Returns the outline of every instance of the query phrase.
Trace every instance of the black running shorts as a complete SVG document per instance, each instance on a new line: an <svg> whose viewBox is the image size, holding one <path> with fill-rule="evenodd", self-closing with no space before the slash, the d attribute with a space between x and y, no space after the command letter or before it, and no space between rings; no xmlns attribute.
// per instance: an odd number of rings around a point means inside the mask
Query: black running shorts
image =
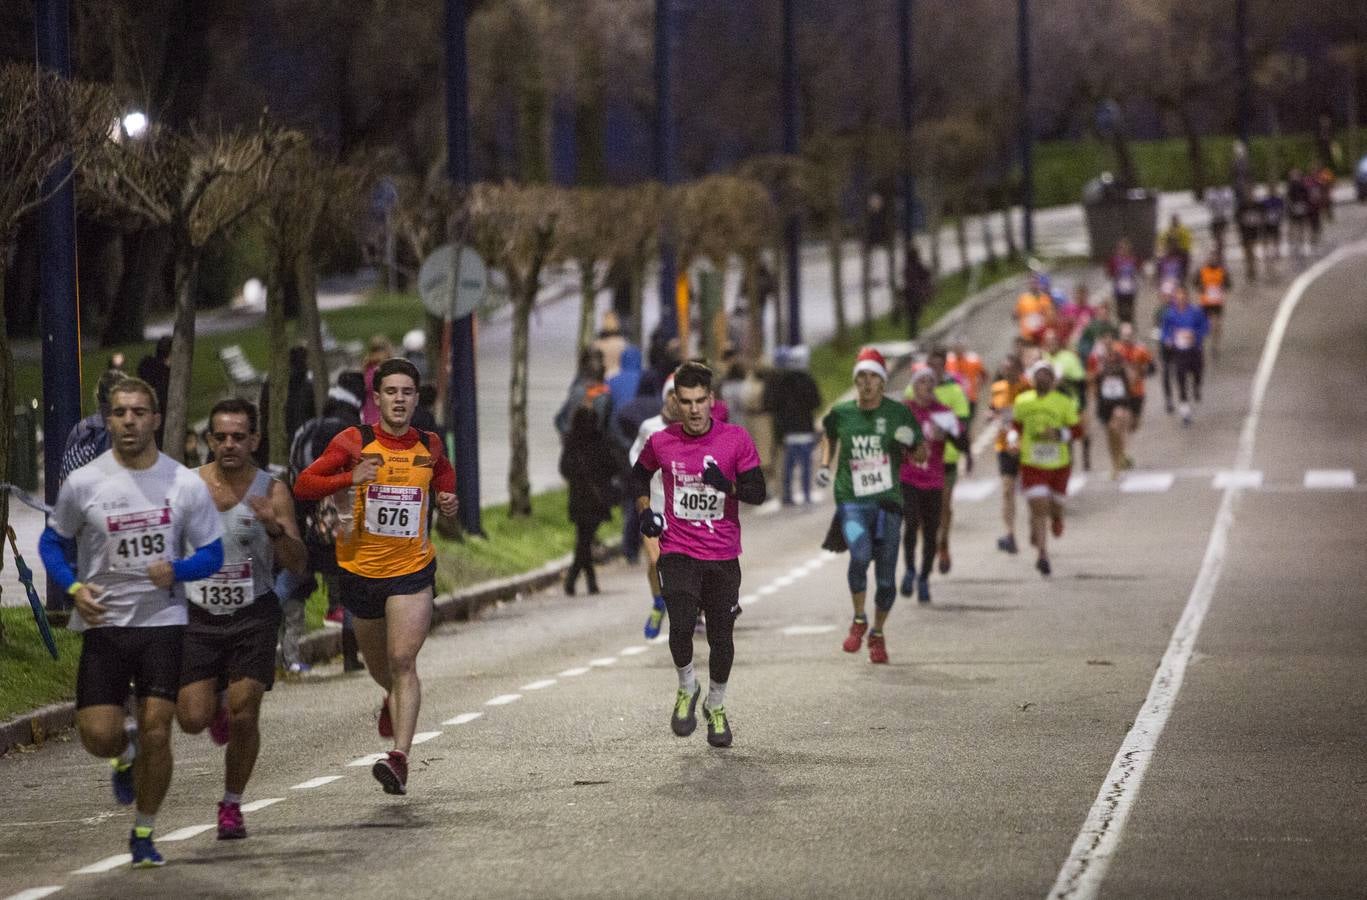
<svg viewBox="0 0 1367 900"><path fill-rule="evenodd" d="M355 574L343 568L338 577L341 604L356 617L363 619L379 619L385 616L386 603L389 597L416 594L429 589L435 591L436 559L422 569L411 574L382 578L371 578Z"/></svg>
<svg viewBox="0 0 1367 900"><path fill-rule="evenodd" d="M106 626L91 628L83 633L83 644L77 674L76 703L77 709L102 705L123 706L129 696L130 682L137 698L154 697L174 702L179 691L185 626L174 625L149 627Z"/></svg>
<svg viewBox="0 0 1367 900"><path fill-rule="evenodd" d="M1002 451L998 451L997 456L1000 476L1014 478L1019 474L1020 466L1020 459L1019 454L1013 454Z"/></svg>
<svg viewBox="0 0 1367 900"><path fill-rule="evenodd" d="M664 598L672 609L676 603L695 607L703 611L708 618L722 621L739 615L739 594L741 583L741 568L738 559L724 560L701 560L679 553L661 555L658 568Z"/></svg>
<svg viewBox="0 0 1367 900"><path fill-rule="evenodd" d="M282 614L278 598L273 591L257 597L253 604L229 615L216 615L191 607L189 624L186 628L182 666L181 684L186 685L208 679L225 679L229 684L245 677L256 681L269 690L273 685L275 677L276 647Z"/></svg>

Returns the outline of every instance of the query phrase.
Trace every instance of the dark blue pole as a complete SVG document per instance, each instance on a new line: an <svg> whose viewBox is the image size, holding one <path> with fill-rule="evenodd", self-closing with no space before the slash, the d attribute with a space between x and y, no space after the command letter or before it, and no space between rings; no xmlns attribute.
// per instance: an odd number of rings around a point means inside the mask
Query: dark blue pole
<svg viewBox="0 0 1367 900"><path fill-rule="evenodd" d="M1251 99L1250 76L1248 53L1248 19L1247 0L1236 0L1235 9L1235 23L1237 86L1238 91L1237 104L1237 128L1240 139L1247 148L1250 140L1251 118Z"/></svg>
<svg viewBox="0 0 1367 900"><path fill-rule="evenodd" d="M74 190L71 157L65 157L48 177L41 188L50 197L39 209L38 222L42 350L45 499L50 504L55 503L59 488L58 475L66 437L81 416L81 357L77 287ZM69 80L71 72L69 46L69 0L37 0L34 11L37 65ZM69 609L70 601L49 583L47 603L48 609Z"/></svg>
<svg viewBox="0 0 1367 900"><path fill-rule="evenodd" d="M913 5L912 0L898 0L899 67L899 107L903 144L901 155L901 191L903 199L902 226L905 254L908 261L913 248L915 219L915 183L910 150L914 120L914 90L912 60L912 43ZM910 284L904 284L904 290L911 290Z"/></svg>
<svg viewBox="0 0 1367 900"><path fill-rule="evenodd" d="M655 21L655 54L654 65L656 100L655 157L657 180L668 189L678 181L675 160L676 133L672 102L671 67L671 46L673 35L671 0L656 0ZM660 244L660 314L662 335L672 337L678 334L675 307L675 285L677 278L675 248L672 235L672 226L667 215L661 225Z"/></svg>
<svg viewBox="0 0 1367 900"><path fill-rule="evenodd" d="M454 450L460 523L466 533L483 536L480 501L478 410L476 396L477 373L475 331L475 316L471 314L453 322L450 397L450 419L454 441ZM467 0L446 0L446 54L447 68L446 91L448 156L448 175L457 186L468 187L472 181L469 151L468 79L466 46Z"/></svg>
<svg viewBox="0 0 1367 900"><path fill-rule="evenodd" d="M782 15L782 50L783 54L782 85L783 153L794 156L799 153L798 121L798 78L796 56L796 37L794 17L794 0L783 0ZM801 312L801 220L799 212L794 208L785 221L785 236L789 309L787 327L789 346L795 346L802 343Z"/></svg>
<svg viewBox="0 0 1367 900"><path fill-rule="evenodd" d="M1020 94L1020 110L1019 135L1022 170L1021 197L1023 220L1023 240L1026 253L1033 254L1035 248L1033 218L1034 201L1033 142L1030 107L1031 87L1029 0L1018 0L1018 59Z"/></svg>

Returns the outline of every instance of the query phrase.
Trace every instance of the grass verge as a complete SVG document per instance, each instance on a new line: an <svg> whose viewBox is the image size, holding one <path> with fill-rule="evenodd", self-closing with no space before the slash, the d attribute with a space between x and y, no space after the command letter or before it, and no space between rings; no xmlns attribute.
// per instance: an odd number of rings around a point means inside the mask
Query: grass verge
<svg viewBox="0 0 1367 900"><path fill-rule="evenodd" d="M81 637L64 629L53 629L59 652L59 660L52 660L44 645L29 608L25 606L0 608L0 620L4 623L5 641L0 647L0 722L18 714L56 702L74 699L77 666L81 645Z"/></svg>

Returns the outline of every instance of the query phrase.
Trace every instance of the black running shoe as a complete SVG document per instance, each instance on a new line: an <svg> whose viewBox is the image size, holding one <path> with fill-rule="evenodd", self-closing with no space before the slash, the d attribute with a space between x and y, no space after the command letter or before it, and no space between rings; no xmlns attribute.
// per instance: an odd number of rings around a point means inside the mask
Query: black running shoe
<svg viewBox="0 0 1367 900"><path fill-rule="evenodd" d="M723 748L731 746L732 740L732 735L724 708L720 706L714 709L710 709L704 704L703 709L704 717L707 721L708 741L712 747Z"/></svg>
<svg viewBox="0 0 1367 900"><path fill-rule="evenodd" d="M691 694L686 690L682 688L678 690L671 718L671 728L676 736L685 737L691 735L696 728L697 722L695 710L701 691L701 686L697 685Z"/></svg>

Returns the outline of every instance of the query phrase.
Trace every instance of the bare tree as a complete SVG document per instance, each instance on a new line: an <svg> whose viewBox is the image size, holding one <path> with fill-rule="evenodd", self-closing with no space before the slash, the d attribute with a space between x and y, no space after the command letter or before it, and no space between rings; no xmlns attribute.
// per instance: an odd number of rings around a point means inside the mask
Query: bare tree
<svg viewBox="0 0 1367 900"><path fill-rule="evenodd" d="M271 174L280 157L301 140L299 135L263 121L256 129L220 134L198 131L182 134L156 127L141 139L107 143L82 173L81 186L95 204L116 214L131 216L168 230L172 235L175 265L175 311L167 407L163 412L167 454L180 461L183 457L183 437L187 425L195 329L195 297L199 267L206 245L214 238L228 233L256 208L268 191Z"/></svg>
<svg viewBox="0 0 1367 900"><path fill-rule="evenodd" d="M509 517L526 518L532 513L528 458L527 402L530 318L540 286L542 269L555 253L556 234L566 206L563 191L546 185L478 184L471 189L468 212L472 241L490 265L505 271L512 297L512 367L509 408Z"/></svg>
<svg viewBox="0 0 1367 900"><path fill-rule="evenodd" d="M611 257L615 234L622 225L614 218L621 205L608 189L578 188L564 193L565 214L558 224L555 243L558 258L573 262L578 270L581 301L576 343L576 358L592 343L595 324L595 302L608 270L598 264Z"/></svg>

